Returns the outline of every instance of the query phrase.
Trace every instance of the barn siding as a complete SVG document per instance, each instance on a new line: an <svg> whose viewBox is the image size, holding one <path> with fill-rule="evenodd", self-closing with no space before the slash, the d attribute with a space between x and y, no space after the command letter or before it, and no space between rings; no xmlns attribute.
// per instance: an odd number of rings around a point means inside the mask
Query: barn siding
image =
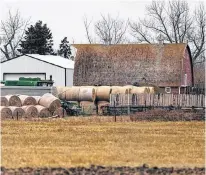
<svg viewBox="0 0 206 175"><path fill-rule="evenodd" d="M183 67L181 83L182 86L192 86L192 74L191 63L192 65L189 53L189 51L190 50L186 49L185 50L183 61ZM187 76L186 85L185 83L185 74L187 74Z"/></svg>

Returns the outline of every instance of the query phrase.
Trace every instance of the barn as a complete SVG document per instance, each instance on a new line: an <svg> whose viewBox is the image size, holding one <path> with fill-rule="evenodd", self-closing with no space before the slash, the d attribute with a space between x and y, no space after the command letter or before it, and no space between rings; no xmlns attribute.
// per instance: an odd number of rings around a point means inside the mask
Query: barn
<svg viewBox="0 0 206 175"><path fill-rule="evenodd" d="M193 71L192 60L189 46L186 44L171 44L160 43L156 44L127 44L111 45L89 44L77 44L73 45L77 50L74 68L74 85L78 86L87 85L110 85L114 86L118 85L122 86L126 85L137 84L144 81L148 84L153 84L163 89L167 93L179 93L187 87L193 85Z"/></svg>
<svg viewBox="0 0 206 175"><path fill-rule="evenodd" d="M72 86L73 84L73 79L74 61L58 56L49 55L27 54L25 54L12 59L1 62L1 77L0 79L4 81L7 80L18 80L20 76L21 77L32 77L30 78L38 77L42 79L43 80L49 80L51 75L54 82L54 86Z"/></svg>

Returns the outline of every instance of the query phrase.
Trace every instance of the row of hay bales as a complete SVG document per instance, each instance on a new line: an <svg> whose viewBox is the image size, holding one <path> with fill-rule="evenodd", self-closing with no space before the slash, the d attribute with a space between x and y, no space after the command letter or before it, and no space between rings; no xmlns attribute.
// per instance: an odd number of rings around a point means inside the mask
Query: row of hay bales
<svg viewBox="0 0 206 175"><path fill-rule="evenodd" d="M110 98L110 94L130 94L151 93L156 93L156 91L154 87L145 87L147 86L142 87L138 87L130 85L126 85L128 86L83 86L63 87L59 86L57 87L53 87L52 93L61 100L70 101L75 101L79 102L80 107L89 108L97 109L100 114L101 112L101 107L104 106L109 105Z"/></svg>
<svg viewBox="0 0 206 175"><path fill-rule="evenodd" d="M62 108L61 109L61 104L60 100L51 94L45 94L42 96L37 96L17 95L11 95L1 96L1 104L0 109L1 119L6 119L19 118L17 119L24 118L36 118L40 117L42 118L54 116L59 115L57 116L62 117L66 115L66 111Z"/></svg>
<svg viewBox="0 0 206 175"><path fill-rule="evenodd" d="M156 93L154 87L138 87L130 85L126 85L128 86L81 86L65 87L61 86L55 87L53 89L53 95L54 95L60 99L62 100L73 101L79 101L77 102L86 101L92 101L90 102L99 101L108 101L109 103L110 98L110 94L131 94L150 93Z"/></svg>

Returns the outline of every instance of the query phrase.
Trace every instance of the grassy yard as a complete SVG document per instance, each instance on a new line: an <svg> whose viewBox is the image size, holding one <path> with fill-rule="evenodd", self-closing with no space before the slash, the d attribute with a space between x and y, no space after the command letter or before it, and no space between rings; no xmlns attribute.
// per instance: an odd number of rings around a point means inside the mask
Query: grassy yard
<svg viewBox="0 0 206 175"><path fill-rule="evenodd" d="M193 166L204 167L205 126L205 122L128 122L124 121L114 122L109 122L105 120L97 120L76 118L66 120L62 119L50 121L2 121L1 125L2 147L2 166L9 168L14 168L30 166L31 167L59 166L63 167L80 166L88 166L92 164L100 165L125 166L138 166L145 163L151 166L170 166L181 167L186 166L195 167Z"/></svg>

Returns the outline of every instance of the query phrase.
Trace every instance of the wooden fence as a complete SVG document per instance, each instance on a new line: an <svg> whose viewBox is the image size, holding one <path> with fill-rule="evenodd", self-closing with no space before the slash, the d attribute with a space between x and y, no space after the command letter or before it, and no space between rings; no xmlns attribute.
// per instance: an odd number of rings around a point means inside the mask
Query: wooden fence
<svg viewBox="0 0 206 175"><path fill-rule="evenodd" d="M149 106L156 107L160 106L164 107L168 106L179 107L194 107L201 108L205 107L205 95L201 94L197 95L185 94L111 94L110 97L110 106L144 106L148 107Z"/></svg>

